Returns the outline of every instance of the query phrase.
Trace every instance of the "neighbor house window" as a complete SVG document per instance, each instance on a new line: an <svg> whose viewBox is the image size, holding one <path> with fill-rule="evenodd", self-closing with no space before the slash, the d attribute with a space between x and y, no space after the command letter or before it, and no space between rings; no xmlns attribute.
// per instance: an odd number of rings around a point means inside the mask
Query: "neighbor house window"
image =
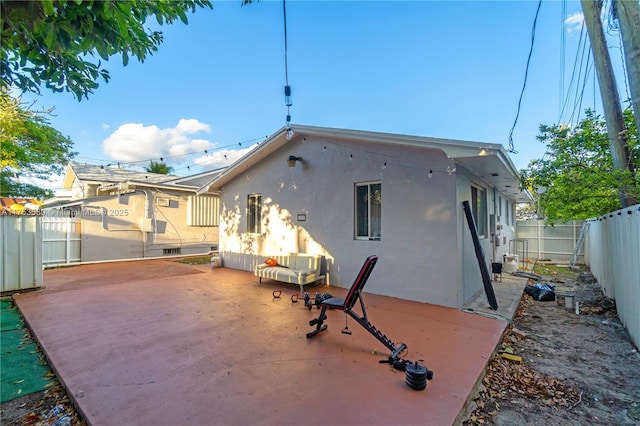
<svg viewBox="0 0 640 426"><path fill-rule="evenodd" d="M249 194L247 202L247 233L261 233L261 218L262 202L262 198L261 194Z"/></svg>
<svg viewBox="0 0 640 426"><path fill-rule="evenodd" d="M474 218L475 219L478 232L478 235L482 237L486 237L487 207L487 199L486 190L478 187L472 186L471 189L471 205Z"/></svg>
<svg viewBox="0 0 640 426"><path fill-rule="evenodd" d="M381 182L369 182L367 183L359 183L355 185L355 217L356 239L377 240L381 240L381 211L382 205L381 186Z"/></svg>

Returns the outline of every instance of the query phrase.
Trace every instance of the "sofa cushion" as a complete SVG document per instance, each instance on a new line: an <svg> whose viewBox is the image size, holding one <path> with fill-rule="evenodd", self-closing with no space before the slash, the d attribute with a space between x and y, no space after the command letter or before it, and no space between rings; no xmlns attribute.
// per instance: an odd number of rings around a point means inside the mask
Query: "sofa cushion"
<svg viewBox="0 0 640 426"><path fill-rule="evenodd" d="M290 264L292 269L299 270L318 270L320 266L319 263L319 256L311 255L297 254L293 260Z"/></svg>

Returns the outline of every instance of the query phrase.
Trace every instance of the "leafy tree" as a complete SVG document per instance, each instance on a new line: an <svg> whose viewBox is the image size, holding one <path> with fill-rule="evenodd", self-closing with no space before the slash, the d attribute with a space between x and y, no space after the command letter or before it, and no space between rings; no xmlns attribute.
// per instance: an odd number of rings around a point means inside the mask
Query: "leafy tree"
<svg viewBox="0 0 640 426"><path fill-rule="evenodd" d="M63 171L65 166L73 157L75 153L71 151L72 141L50 126L42 113L32 112L22 107L19 100L14 99L4 90L0 90L0 197L22 197L45 198L53 196L53 191L40 188L35 185L23 183L18 177L46 179L54 174L59 174Z"/></svg>
<svg viewBox="0 0 640 426"><path fill-rule="evenodd" d="M522 171L522 185L537 193L540 211L549 224L570 220L580 220L598 216L621 208L619 190L640 200L640 177L637 166L640 165L640 148L632 112L625 110L625 121L629 139L628 145L630 156L631 166L625 170L614 169L604 118L587 109L586 116L574 130L556 125L551 126L540 125L540 135L536 138L547 145L547 152L542 159L532 160L527 168Z"/></svg>
<svg viewBox="0 0 640 426"><path fill-rule="evenodd" d="M86 0L66 1L62 0L15 1L2 0L0 4L2 22L0 67L3 87L14 85L23 91L39 93L42 84L55 92L70 91L80 101L96 90L100 77L107 83L110 77L108 71L102 68L101 59L106 61L113 55L120 54L124 65L128 63L130 57L135 57L142 63L147 56L156 51L163 38L162 32L143 28L147 18L154 17L158 24L169 24L178 19L188 24L186 12L194 12L197 7L212 7L210 0L104 0L100 1Z"/></svg>
<svg viewBox="0 0 640 426"><path fill-rule="evenodd" d="M151 159L149 166L146 167L145 170L150 173L164 174L168 174L172 172L173 168L169 166L162 162L156 162L152 160Z"/></svg>

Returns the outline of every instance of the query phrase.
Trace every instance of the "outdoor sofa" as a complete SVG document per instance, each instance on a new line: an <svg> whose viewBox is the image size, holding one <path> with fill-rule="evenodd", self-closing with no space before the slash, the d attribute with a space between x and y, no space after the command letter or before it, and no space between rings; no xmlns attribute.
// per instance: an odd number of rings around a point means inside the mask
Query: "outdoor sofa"
<svg viewBox="0 0 640 426"><path fill-rule="evenodd" d="M255 276L259 277L259 283L261 283L263 278L294 284L299 284L301 293L304 289L304 285L315 283L319 281L324 281L326 275L322 272L324 256L300 253L290 253L286 255L281 255L271 256L264 259L274 259L268 262L276 265L274 266L264 263L257 264L254 270Z"/></svg>

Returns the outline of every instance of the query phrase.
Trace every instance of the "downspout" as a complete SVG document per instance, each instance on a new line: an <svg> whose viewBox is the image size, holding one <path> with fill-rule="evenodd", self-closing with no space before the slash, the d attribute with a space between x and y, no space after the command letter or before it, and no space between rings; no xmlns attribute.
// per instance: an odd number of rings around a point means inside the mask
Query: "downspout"
<svg viewBox="0 0 640 426"><path fill-rule="evenodd" d="M496 213L496 188L494 185L493 190L493 207L494 223L494 227L492 231L491 237L491 241L492 253L491 262L495 262L497 249L496 243L498 222L497 224L498 215Z"/></svg>
<svg viewBox="0 0 640 426"><path fill-rule="evenodd" d="M141 224L142 234L143 232L142 239L143 246L142 249L142 258L148 257L146 255L146 251L148 241L148 237L145 225L148 219L152 218L152 212L150 211L152 203L151 202L151 198L152 196L147 189L142 190L145 195L144 214L143 220L144 224Z"/></svg>

